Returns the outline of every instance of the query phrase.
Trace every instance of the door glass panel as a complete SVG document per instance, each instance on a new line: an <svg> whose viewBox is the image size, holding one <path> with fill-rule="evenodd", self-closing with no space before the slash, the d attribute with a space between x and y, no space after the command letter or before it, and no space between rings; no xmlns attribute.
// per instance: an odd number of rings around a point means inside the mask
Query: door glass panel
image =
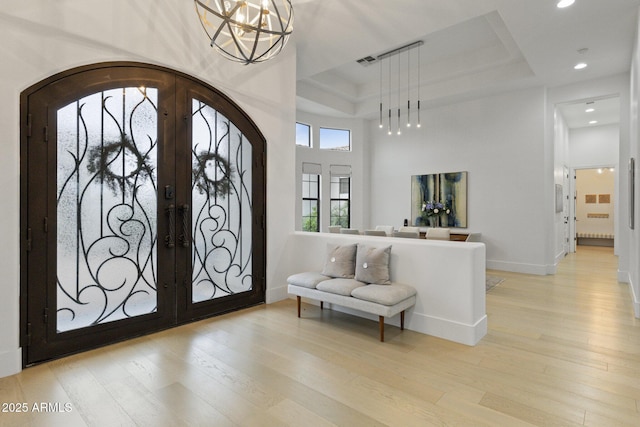
<svg viewBox="0 0 640 427"><path fill-rule="evenodd" d="M157 89L128 87L99 92L78 100L58 110L57 119L57 331L62 332L155 312L157 308L157 180Z"/></svg>
<svg viewBox="0 0 640 427"><path fill-rule="evenodd" d="M192 103L192 229L192 302L200 302L252 290L252 147L241 132L224 116L206 104L194 99Z"/></svg>

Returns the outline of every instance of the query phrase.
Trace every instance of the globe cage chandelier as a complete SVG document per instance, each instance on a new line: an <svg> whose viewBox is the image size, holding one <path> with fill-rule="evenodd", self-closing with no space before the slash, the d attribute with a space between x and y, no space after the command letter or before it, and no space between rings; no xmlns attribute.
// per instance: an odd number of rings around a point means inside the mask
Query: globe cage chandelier
<svg viewBox="0 0 640 427"><path fill-rule="evenodd" d="M225 0L194 0L195 7L201 23L211 42L211 47L215 47L224 57L230 60L247 64L257 63L266 61L281 52L293 30L293 10L290 0L245 0L233 1Z"/></svg>

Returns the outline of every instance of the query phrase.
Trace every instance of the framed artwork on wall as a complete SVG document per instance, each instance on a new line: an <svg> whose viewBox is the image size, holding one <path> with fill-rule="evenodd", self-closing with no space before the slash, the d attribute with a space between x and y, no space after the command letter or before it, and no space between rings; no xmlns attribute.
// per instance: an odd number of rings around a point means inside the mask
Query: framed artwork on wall
<svg viewBox="0 0 640 427"><path fill-rule="evenodd" d="M421 175L415 175L411 177L411 224L417 226L448 227L467 228L467 172L453 172L445 173Z"/></svg>
<svg viewBox="0 0 640 427"><path fill-rule="evenodd" d="M559 213L563 211L563 186L560 184L555 184L555 213Z"/></svg>
<svg viewBox="0 0 640 427"><path fill-rule="evenodd" d="M601 204L609 204L610 202L610 194L599 194L598 197L598 202Z"/></svg>

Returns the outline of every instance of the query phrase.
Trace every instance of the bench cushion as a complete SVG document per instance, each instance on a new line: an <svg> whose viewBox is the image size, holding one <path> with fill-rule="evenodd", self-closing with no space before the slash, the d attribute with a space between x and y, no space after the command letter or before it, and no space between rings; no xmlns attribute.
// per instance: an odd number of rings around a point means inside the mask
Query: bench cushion
<svg viewBox="0 0 640 427"><path fill-rule="evenodd" d="M317 284L323 281L331 279L332 278L317 272L304 272L289 276L287 279L287 283L293 285L312 289L316 288Z"/></svg>
<svg viewBox="0 0 640 427"><path fill-rule="evenodd" d="M357 288L367 286L363 283L354 279L340 279L336 278L320 282L316 287L316 289L326 292L341 295L348 296L352 296L352 291Z"/></svg>
<svg viewBox="0 0 640 427"><path fill-rule="evenodd" d="M351 296L355 298L381 304L387 306L392 306L406 299L416 295L416 289L410 286L401 284L381 285L370 284L365 286L359 287L352 291Z"/></svg>

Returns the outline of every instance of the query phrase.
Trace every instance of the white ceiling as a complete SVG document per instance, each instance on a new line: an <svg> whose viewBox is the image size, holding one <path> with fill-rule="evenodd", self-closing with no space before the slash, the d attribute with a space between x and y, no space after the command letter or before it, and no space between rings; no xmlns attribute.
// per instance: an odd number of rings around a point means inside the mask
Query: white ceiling
<svg viewBox="0 0 640 427"><path fill-rule="evenodd" d="M458 101L518 88L541 86L553 87L621 73L629 71L638 10L640 0L578 0L570 8L558 9L555 0L380 0L355 1L333 0L292 0L295 15L294 38L297 50L297 106L299 110L339 117L377 118L380 95L380 64L364 66L355 62L360 58L377 55L419 40L425 43L420 49L420 99L425 107ZM400 87L405 88L402 99L407 100L406 54L404 54ZM383 95L388 91L388 59L383 64ZM391 64L392 86L396 85L397 56ZM572 67L582 60L590 65L584 70L575 71ZM412 96L417 92L417 78L413 76L410 84ZM576 118L568 121L571 127L583 122ZM418 59L413 49L411 61L415 65ZM583 48L589 49L586 53L578 53ZM610 117L598 121L604 124ZM562 115L569 109L561 108Z"/></svg>
<svg viewBox="0 0 640 427"><path fill-rule="evenodd" d="M564 118L568 127L573 129L594 126L599 126L619 123L620 113L620 98L617 96L601 99L594 99L558 105L558 110ZM593 121L598 123L591 123Z"/></svg>

